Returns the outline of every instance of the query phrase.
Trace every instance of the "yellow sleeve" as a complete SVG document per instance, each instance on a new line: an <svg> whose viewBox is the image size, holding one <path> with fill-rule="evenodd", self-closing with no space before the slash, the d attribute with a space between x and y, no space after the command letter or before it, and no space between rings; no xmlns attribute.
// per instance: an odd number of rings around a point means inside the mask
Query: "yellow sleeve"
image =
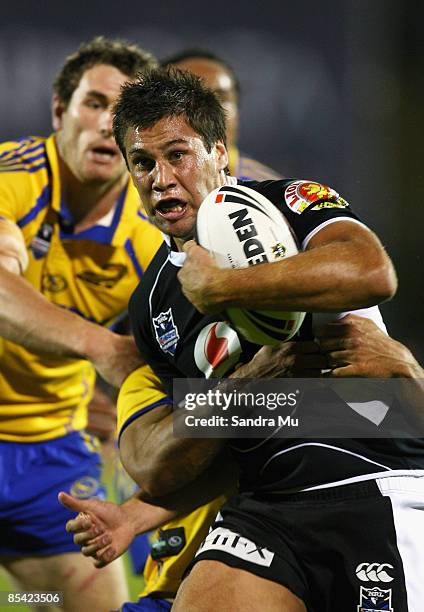
<svg viewBox="0 0 424 612"><path fill-rule="evenodd" d="M0 160L0 217L16 222L26 213L30 206L34 197L34 182L30 174L23 169L20 171L12 171L7 164L7 160L5 161ZM4 147L13 143L5 143L0 146L0 155L7 152Z"/></svg>
<svg viewBox="0 0 424 612"><path fill-rule="evenodd" d="M136 251L136 255L143 271L146 270L163 241L163 237L160 231L146 219L144 223L140 223L137 227L134 242L134 247Z"/></svg>
<svg viewBox="0 0 424 612"><path fill-rule="evenodd" d="M117 403L117 428L118 438L126 427L133 421L144 413L154 408L159 405L172 403L162 388L161 382L148 365L143 365L129 375L125 380L119 392Z"/></svg>

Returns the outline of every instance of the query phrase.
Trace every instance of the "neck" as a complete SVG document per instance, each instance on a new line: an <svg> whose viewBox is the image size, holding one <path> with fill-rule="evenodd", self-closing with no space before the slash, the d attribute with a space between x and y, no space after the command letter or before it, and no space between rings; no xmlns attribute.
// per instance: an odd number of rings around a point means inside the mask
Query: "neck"
<svg viewBox="0 0 424 612"><path fill-rule="evenodd" d="M61 180L61 194L75 221L75 231L81 231L95 225L97 221L106 215L114 206L122 190L125 186L128 180L126 173L124 173L114 180L106 183L102 182L83 183L75 176L59 154L59 168Z"/></svg>

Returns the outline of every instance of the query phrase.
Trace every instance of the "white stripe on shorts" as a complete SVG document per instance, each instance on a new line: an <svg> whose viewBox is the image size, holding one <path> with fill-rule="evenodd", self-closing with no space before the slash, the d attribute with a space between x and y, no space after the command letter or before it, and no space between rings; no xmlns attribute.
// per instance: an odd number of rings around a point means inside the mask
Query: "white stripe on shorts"
<svg viewBox="0 0 424 612"><path fill-rule="evenodd" d="M424 476L395 476L377 479L376 482L382 494L390 498L392 506L398 549L402 559L406 585L409 612L422 612L424 608Z"/></svg>

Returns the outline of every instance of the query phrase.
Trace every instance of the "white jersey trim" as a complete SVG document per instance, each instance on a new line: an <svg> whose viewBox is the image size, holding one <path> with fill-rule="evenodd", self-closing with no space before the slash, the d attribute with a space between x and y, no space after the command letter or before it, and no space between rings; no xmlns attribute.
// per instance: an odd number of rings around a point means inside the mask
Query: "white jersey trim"
<svg viewBox="0 0 424 612"><path fill-rule="evenodd" d="M365 224L358 220L351 217L334 217L336 218L329 219L319 225L312 230L304 239L301 245L301 250L305 250L308 244L313 237L321 230L325 227L331 224L341 221L347 221L355 223L360 225L365 228L369 230L369 229Z"/></svg>
<svg viewBox="0 0 424 612"><path fill-rule="evenodd" d="M275 458L279 456L304 447L311 446L320 447L350 455L358 458L366 462L377 466L385 470L390 470L389 467L374 461L373 461L366 457L343 448L327 444L315 442L308 442L293 446L282 450L276 453L267 460L261 469L260 474L262 475L268 466Z"/></svg>

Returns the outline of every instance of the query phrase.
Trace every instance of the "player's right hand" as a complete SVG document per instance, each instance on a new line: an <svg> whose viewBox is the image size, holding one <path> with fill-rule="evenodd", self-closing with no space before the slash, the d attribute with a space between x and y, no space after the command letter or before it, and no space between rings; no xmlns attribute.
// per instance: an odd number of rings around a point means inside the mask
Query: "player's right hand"
<svg viewBox="0 0 424 612"><path fill-rule="evenodd" d="M80 547L82 554L93 558L94 566L98 568L104 567L120 556L127 550L135 535L132 525L122 507L111 502L107 502L99 499L78 499L64 492L60 492L58 498L60 503L71 510L79 513L75 519L69 520L66 524L66 530L73 534L74 543Z"/></svg>

